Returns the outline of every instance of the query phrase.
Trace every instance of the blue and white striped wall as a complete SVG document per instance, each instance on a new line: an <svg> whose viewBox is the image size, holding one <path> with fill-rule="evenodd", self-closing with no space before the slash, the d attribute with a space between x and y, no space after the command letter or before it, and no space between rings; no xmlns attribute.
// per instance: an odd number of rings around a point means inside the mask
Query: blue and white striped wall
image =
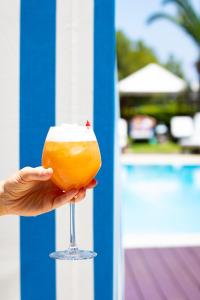
<svg viewBox="0 0 200 300"><path fill-rule="evenodd" d="M118 203L115 189L116 141L115 129L117 108L115 98L115 38L114 15L114 0L1 0L0 5L0 142L0 178L4 178L16 170L27 165L36 166L40 165L41 155L44 139L49 126L66 122L83 123L88 119L92 121L99 141L102 154L103 165L98 177L99 185L94 192L89 191L86 200L77 205L76 218L78 244L82 248L94 248L99 254L95 261L73 262L62 261L57 263L49 259L48 254L55 249L64 249L68 246L69 214L68 206L54 212L32 218L21 218L14 216L0 217L0 300L102 300L121 299L120 268L119 260L120 256L119 221Z"/></svg>

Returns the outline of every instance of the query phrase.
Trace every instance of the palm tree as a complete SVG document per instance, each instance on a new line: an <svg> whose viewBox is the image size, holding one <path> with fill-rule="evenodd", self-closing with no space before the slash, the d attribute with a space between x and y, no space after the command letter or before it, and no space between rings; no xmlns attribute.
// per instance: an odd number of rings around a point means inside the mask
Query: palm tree
<svg viewBox="0 0 200 300"><path fill-rule="evenodd" d="M148 23L151 23L156 20L159 19L163 18L173 23L182 29L193 41L197 47L199 55L199 58L195 65L198 73L199 82L200 84L200 14L196 12L194 8L189 0L164 0L163 3L164 5L170 3L176 5L177 9L177 14L174 16L164 12L158 12L154 14L148 19ZM199 104L200 102L200 88L199 90Z"/></svg>

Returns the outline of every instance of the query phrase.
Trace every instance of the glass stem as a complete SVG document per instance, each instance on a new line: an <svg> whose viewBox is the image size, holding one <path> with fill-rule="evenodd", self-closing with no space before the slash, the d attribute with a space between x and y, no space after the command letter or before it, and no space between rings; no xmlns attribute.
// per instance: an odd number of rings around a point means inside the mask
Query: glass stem
<svg viewBox="0 0 200 300"><path fill-rule="evenodd" d="M75 227L75 204L74 202L70 202L70 247L73 248L77 248L76 243Z"/></svg>

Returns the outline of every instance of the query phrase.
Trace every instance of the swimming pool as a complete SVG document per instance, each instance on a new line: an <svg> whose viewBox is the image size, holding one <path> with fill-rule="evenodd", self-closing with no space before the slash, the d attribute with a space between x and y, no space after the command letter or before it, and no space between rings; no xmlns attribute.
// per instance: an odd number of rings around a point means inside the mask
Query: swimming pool
<svg viewBox="0 0 200 300"><path fill-rule="evenodd" d="M122 192L122 214L123 234L127 243L128 239L128 244L136 237L141 241L141 237L147 238L149 236L152 243L155 236L159 238L160 242L164 238L173 236L176 241L178 236L187 237L186 240L188 240L188 236L198 237L198 243L200 243L200 166L191 166L155 165L124 165L122 172L123 191Z"/></svg>

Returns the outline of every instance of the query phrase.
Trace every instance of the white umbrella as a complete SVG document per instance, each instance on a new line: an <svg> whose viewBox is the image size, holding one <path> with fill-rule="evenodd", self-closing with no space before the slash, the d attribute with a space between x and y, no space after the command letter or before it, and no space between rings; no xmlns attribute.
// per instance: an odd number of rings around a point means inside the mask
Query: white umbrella
<svg viewBox="0 0 200 300"><path fill-rule="evenodd" d="M177 76L170 72L164 68L156 64L150 64L145 67L130 75L124 79L119 82L118 87L120 94L135 94L139 95L150 94L156 94L160 93L165 94L175 94L180 93L186 90L187 86L186 82Z"/></svg>

